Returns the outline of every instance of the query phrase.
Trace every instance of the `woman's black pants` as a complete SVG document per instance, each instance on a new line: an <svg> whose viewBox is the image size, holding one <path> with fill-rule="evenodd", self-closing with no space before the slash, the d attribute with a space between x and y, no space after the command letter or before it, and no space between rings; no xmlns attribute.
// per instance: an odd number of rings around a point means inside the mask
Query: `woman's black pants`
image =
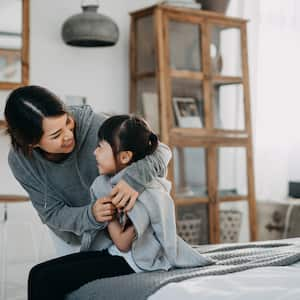
<svg viewBox="0 0 300 300"><path fill-rule="evenodd" d="M134 272L124 259L118 256L111 256L106 249L103 251L81 252L53 259L39 264L33 267L30 272L28 282L28 300L63 300L66 294L71 292L77 289L83 285L91 281L102 278L111 277L130 274Z"/></svg>

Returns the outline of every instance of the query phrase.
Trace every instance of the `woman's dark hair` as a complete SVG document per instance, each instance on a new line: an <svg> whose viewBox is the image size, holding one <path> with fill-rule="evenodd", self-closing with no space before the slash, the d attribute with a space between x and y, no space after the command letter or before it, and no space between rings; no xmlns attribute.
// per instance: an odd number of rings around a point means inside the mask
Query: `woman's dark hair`
<svg viewBox="0 0 300 300"><path fill-rule="evenodd" d="M117 115L111 117L104 121L104 122L100 128L98 134L99 141L105 140L112 148L115 158L117 154L121 151L131 151L133 155L131 162L137 161L143 158L147 155L152 154L156 149L158 145L158 140L157 136L153 133L147 124L143 119L136 116L130 115Z"/></svg>
<svg viewBox="0 0 300 300"><path fill-rule="evenodd" d="M7 132L11 138L11 143L14 149L19 150L26 156L30 156L32 149L32 145L38 144L43 134L43 128L42 123L44 117L60 116L66 113L66 111L63 104L58 97L46 89L38 86L27 86L25 87L21 87L12 91L7 100L4 113L7 126Z"/></svg>

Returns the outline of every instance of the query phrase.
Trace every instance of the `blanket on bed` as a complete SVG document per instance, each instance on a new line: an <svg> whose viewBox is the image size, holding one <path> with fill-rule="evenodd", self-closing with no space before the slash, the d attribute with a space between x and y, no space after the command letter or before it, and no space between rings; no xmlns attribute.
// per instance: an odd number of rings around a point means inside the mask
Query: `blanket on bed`
<svg viewBox="0 0 300 300"><path fill-rule="evenodd" d="M168 283L180 281L194 277L201 276L221 275L229 273L237 272L253 268L269 266L285 266L300 261L300 239L288 241L277 241L261 242L238 244L218 245L194 246L196 250L208 258L215 260L215 264L203 267L179 269L170 271L161 271L149 272L96 280L85 285L67 296L65 300L117 300L121 299L140 300L146 299L157 290Z"/></svg>

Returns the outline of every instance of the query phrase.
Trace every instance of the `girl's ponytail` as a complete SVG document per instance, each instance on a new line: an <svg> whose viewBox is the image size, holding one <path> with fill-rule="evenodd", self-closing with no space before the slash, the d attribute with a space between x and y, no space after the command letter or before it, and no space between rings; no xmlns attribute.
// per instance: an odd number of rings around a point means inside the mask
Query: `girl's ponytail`
<svg viewBox="0 0 300 300"><path fill-rule="evenodd" d="M151 132L149 136L149 139L147 151L147 155L151 155L156 150L158 146L158 139L157 135L152 132Z"/></svg>

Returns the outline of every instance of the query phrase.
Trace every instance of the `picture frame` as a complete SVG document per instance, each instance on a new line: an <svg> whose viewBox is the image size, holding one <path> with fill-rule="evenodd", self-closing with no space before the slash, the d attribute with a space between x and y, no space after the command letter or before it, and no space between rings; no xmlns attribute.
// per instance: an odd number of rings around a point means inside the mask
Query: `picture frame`
<svg viewBox="0 0 300 300"><path fill-rule="evenodd" d="M184 128L203 128L203 124L202 121L196 100L194 98L186 97L174 97L173 99L173 103L174 111L178 126Z"/></svg>
<svg viewBox="0 0 300 300"><path fill-rule="evenodd" d="M157 93L145 92L143 93L142 94L142 105L143 115L147 122L148 122L154 133L159 134L160 134L160 126L159 122L160 118L159 111L159 101Z"/></svg>

